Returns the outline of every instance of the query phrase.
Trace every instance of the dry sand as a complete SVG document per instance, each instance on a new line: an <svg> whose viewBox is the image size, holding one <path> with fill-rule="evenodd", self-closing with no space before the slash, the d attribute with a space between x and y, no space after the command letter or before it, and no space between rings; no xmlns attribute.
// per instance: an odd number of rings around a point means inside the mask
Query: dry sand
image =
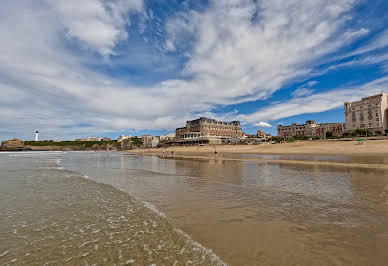
<svg viewBox="0 0 388 266"><path fill-rule="evenodd" d="M342 156L365 157L388 157L388 139L382 140L369 140L360 145L357 141L301 141L292 143L274 144L248 145L225 145L185 146L179 146L164 148L146 149L132 150L129 152L138 154L190 159L209 159L243 161L249 161L261 163L276 163L285 164L308 165L335 166L340 167L381 169L388 170L388 165L381 163L370 163L366 164L362 163L326 162L327 161L291 160L262 159L253 159L241 158L241 155L246 154L277 155L321 155Z"/></svg>

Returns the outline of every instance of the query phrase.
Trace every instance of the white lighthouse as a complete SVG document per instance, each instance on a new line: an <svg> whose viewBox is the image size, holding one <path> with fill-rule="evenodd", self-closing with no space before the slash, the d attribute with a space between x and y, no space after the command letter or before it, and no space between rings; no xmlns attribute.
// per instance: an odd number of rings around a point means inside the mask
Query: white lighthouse
<svg viewBox="0 0 388 266"><path fill-rule="evenodd" d="M38 129L35 134L35 141L38 141L38 137L39 137Z"/></svg>

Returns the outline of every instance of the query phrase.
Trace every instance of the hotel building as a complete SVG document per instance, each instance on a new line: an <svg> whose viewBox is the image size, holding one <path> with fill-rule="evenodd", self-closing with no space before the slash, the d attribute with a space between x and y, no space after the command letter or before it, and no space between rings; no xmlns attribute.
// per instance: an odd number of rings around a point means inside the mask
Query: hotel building
<svg viewBox="0 0 388 266"><path fill-rule="evenodd" d="M380 94L367 97L361 99L361 100L353 102L345 102L344 106L346 125L347 130L352 131L358 129L368 129L372 131L377 132L386 133L388 129L388 95L384 92L380 93Z"/></svg>
<svg viewBox="0 0 388 266"><path fill-rule="evenodd" d="M346 130L346 125L343 123L327 123L317 124L314 120L309 120L304 124L297 124L295 123L289 126L278 125L277 131L278 133L278 137L286 138L301 137L309 137L314 138L312 137L324 138L326 137L326 133L330 131L336 136L341 136Z"/></svg>
<svg viewBox="0 0 388 266"><path fill-rule="evenodd" d="M240 139L243 135L242 129L239 121L223 122L208 118L202 117L196 120L186 121L186 127L178 128L176 130L176 142L183 144L199 144L197 143L221 144L223 139Z"/></svg>

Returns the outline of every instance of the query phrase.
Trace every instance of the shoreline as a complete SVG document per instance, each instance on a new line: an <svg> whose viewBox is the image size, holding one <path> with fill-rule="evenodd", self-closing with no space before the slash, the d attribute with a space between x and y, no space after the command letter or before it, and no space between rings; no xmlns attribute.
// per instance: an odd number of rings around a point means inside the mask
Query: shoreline
<svg viewBox="0 0 388 266"><path fill-rule="evenodd" d="M164 159L197 160L203 160L219 162L229 161L234 162L243 162L247 163L251 162L259 164L276 164L285 165L306 166L310 166L331 167L338 168L363 169L384 170L388 170L388 164L378 164L356 163L339 162L321 161L313 161L297 160L275 159L267 159L231 158L220 157L202 156L196 156L182 155L170 156L172 155L162 156L157 153L148 153L144 154L134 153L132 154L147 156L157 156Z"/></svg>
<svg viewBox="0 0 388 266"><path fill-rule="evenodd" d="M201 160L231 161L248 162L253 162L261 164L272 164L295 165L347 168L371 169L388 170L388 144L388 140L373 140L360 145L357 141L341 142L321 142L307 141L291 143L279 144L245 145L187 146L174 146L166 148L161 148L130 150L125 151L132 154L156 156L163 158ZM332 160L314 160L314 158L292 158L288 159L256 158L240 158L245 155L249 155L266 156L264 155L299 157L314 156L323 157L327 156L334 157L345 157L348 159L359 159L355 161L351 160L347 162ZM365 164L365 157L369 161Z"/></svg>

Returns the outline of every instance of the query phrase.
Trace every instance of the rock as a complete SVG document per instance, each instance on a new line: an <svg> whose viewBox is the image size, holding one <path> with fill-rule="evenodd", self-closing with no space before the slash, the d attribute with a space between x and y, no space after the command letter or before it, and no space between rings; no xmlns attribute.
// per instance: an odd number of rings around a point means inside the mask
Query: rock
<svg viewBox="0 0 388 266"><path fill-rule="evenodd" d="M93 144L91 148L91 149L95 150L99 150L99 145L97 144Z"/></svg>
<svg viewBox="0 0 388 266"><path fill-rule="evenodd" d="M13 140L9 140L3 141L1 143L1 150L4 151L20 151L24 149L24 143L22 140L16 139L11 139Z"/></svg>
<svg viewBox="0 0 388 266"><path fill-rule="evenodd" d="M132 148L132 143L131 139L125 139L120 142L120 146L121 150L131 150Z"/></svg>

